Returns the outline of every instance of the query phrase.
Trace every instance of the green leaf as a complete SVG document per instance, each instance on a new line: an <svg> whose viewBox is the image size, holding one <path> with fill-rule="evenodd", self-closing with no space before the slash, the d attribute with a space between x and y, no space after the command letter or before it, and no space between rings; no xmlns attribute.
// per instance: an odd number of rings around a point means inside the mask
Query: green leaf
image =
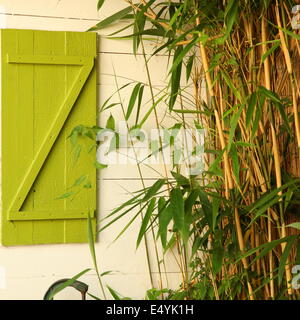
<svg viewBox="0 0 300 320"><path fill-rule="evenodd" d="M74 187L79 186L82 182L86 180L87 176L88 175L84 175L82 176L77 179L76 180L72 186L71 188Z"/></svg>
<svg viewBox="0 0 300 320"><path fill-rule="evenodd" d="M212 199L212 228L214 231L217 224L217 219L220 213L219 208L220 210L220 202L222 202L218 199L214 197Z"/></svg>
<svg viewBox="0 0 300 320"><path fill-rule="evenodd" d="M236 0L230 0L225 10L225 14L226 30L226 35L229 36L235 23L237 22L238 15L239 5L237 5Z"/></svg>
<svg viewBox="0 0 300 320"><path fill-rule="evenodd" d="M284 109L284 105L281 103L274 103L275 106L278 110L283 120L285 127L288 132L290 136L293 136L292 130L291 130L288 117Z"/></svg>
<svg viewBox="0 0 300 320"><path fill-rule="evenodd" d="M107 285L106 287L107 287L112 296L115 300L122 300L120 296L119 296L117 292Z"/></svg>
<svg viewBox="0 0 300 320"><path fill-rule="evenodd" d="M95 242L96 236L93 231L93 222L91 217L88 213L87 224L88 241L90 252L91 254L94 267L95 270L97 275L100 287L101 288L104 299L106 299L106 294L105 296L104 288L102 282L100 273L98 267L97 263L97 259L95 249Z"/></svg>
<svg viewBox="0 0 300 320"><path fill-rule="evenodd" d="M73 191L72 191L65 193L59 197L58 196L55 200L65 199L70 197L71 196L75 194Z"/></svg>
<svg viewBox="0 0 300 320"><path fill-rule="evenodd" d="M270 22L268 22L272 25L277 28L281 30L288 35L295 39L300 40L300 35L296 34L296 33L284 28L278 27L278 26L273 24Z"/></svg>
<svg viewBox="0 0 300 320"><path fill-rule="evenodd" d="M257 103L257 93L255 92L253 93L252 93L250 97L248 102L248 106L246 114L246 127L248 128L252 119L255 107Z"/></svg>
<svg viewBox="0 0 300 320"><path fill-rule="evenodd" d="M158 237L160 237L163 249L165 250L166 248L167 242L167 238L168 226L172 219L172 211L170 207L171 206L167 206L167 203L163 197L160 197L158 203L158 210L159 228L157 236Z"/></svg>
<svg viewBox="0 0 300 320"><path fill-rule="evenodd" d="M191 74L192 68L194 61L195 55L191 55L188 60L186 67L186 81L188 82L189 79Z"/></svg>
<svg viewBox="0 0 300 320"><path fill-rule="evenodd" d="M165 183L166 182L165 179L159 179L148 189L143 199L141 200L144 202L150 200L153 196L157 195L156 194L161 188Z"/></svg>
<svg viewBox="0 0 300 320"><path fill-rule="evenodd" d="M221 70L221 74L223 78L228 86L232 91L235 96L239 102L242 102L242 97L240 91L235 86L233 82L227 72L223 70Z"/></svg>
<svg viewBox="0 0 300 320"><path fill-rule="evenodd" d="M215 275L219 273L220 272L222 268L222 264L224 255L224 248L220 246L213 249L212 258L212 265L213 271Z"/></svg>
<svg viewBox="0 0 300 320"><path fill-rule="evenodd" d="M173 109L174 112L184 114L201 114L205 113L203 111L195 110L185 110L177 109Z"/></svg>
<svg viewBox="0 0 300 320"><path fill-rule="evenodd" d="M141 86L139 91L138 98L138 105L136 111L137 109L136 116L135 125L137 126L138 124L140 112L143 96L144 89L144 85L142 86Z"/></svg>
<svg viewBox="0 0 300 320"><path fill-rule="evenodd" d="M213 162L209 168L208 173L211 173L220 176L222 176L222 170L220 169L220 165L219 165L222 160L225 149L219 153L217 157Z"/></svg>
<svg viewBox="0 0 300 320"><path fill-rule="evenodd" d="M89 180L86 184L85 183L83 187L87 189L91 189L92 187L91 183Z"/></svg>
<svg viewBox="0 0 300 320"><path fill-rule="evenodd" d="M175 228L177 228L181 235L184 242L188 241L189 231L189 226L186 222L185 219L184 202L182 193L180 189L176 188L171 191L170 196L170 210L171 208Z"/></svg>
<svg viewBox="0 0 300 320"><path fill-rule="evenodd" d="M181 73L182 65L182 61L177 60L177 59L181 54L183 50L182 46L178 46L175 52L173 61L178 63L176 68L174 70L172 66L172 70L173 69L171 77L171 89L169 105L169 110L172 111L177 97L180 85Z"/></svg>
<svg viewBox="0 0 300 320"><path fill-rule="evenodd" d="M195 189L192 189L188 196L184 202L185 221L185 224L189 225L192 224L193 221L195 216L193 214L193 209L199 196L199 188ZM189 227L188 228L189 230Z"/></svg>
<svg viewBox="0 0 300 320"><path fill-rule="evenodd" d="M244 107L244 105L242 105L237 112L238 113L235 113L230 122L230 129L228 141L227 150L229 151L231 148L232 143L235 135L235 133L238 123L240 117Z"/></svg>
<svg viewBox="0 0 300 320"><path fill-rule="evenodd" d="M102 164L97 161L94 163L94 164L97 170L98 168L100 170L108 167L108 165Z"/></svg>
<svg viewBox="0 0 300 320"><path fill-rule="evenodd" d="M106 28L107 27L113 23L118 21L124 17L129 13L132 12L132 8L133 7L129 6L127 7L105 19L100 22L93 27L88 30L89 31L94 31Z"/></svg>
<svg viewBox="0 0 300 320"><path fill-rule="evenodd" d="M281 101L277 94L274 92L262 86L260 86L259 89L260 93L264 95L265 97L270 99L270 100L274 102L281 103Z"/></svg>
<svg viewBox="0 0 300 320"><path fill-rule="evenodd" d="M239 162L237 149L235 145L236 144L232 144L231 151L231 155L232 161L233 171L237 184L239 184L240 167Z"/></svg>
<svg viewBox="0 0 300 320"><path fill-rule="evenodd" d="M79 273L72 278L62 283L57 284L56 286L54 285L50 291L45 295L44 300L53 300L54 296L60 292L64 289L69 286L72 286L76 280L86 273L92 269L85 269L85 270Z"/></svg>
<svg viewBox="0 0 300 320"><path fill-rule="evenodd" d="M181 66L183 59L192 48L194 48L196 42L198 42L200 38L194 38L189 44L184 47L184 49L180 49L177 55L175 51L176 57L176 59L174 54L174 58L173 63L171 69L169 73L172 73L179 65Z"/></svg>
<svg viewBox="0 0 300 320"><path fill-rule="evenodd" d="M190 183L189 179L178 173L171 171L172 176L174 177L179 186L189 186L190 184Z"/></svg>
<svg viewBox="0 0 300 320"><path fill-rule="evenodd" d="M88 230L88 239L90 252L92 257L93 263L96 269L97 269L97 261L96 256L94 243L95 241L95 237L93 233L92 219L91 218L89 214L88 217L88 224L87 222Z"/></svg>
<svg viewBox="0 0 300 320"><path fill-rule="evenodd" d="M106 128L111 130L114 131L115 129L115 121L112 115L111 114L107 121L106 126Z"/></svg>
<svg viewBox="0 0 300 320"><path fill-rule="evenodd" d="M94 299L95 300L102 300L100 298L94 295L87 292L87 295Z"/></svg>
<svg viewBox="0 0 300 320"><path fill-rule="evenodd" d="M300 182L300 178L296 178L291 180L282 186L262 195L255 203L247 207L247 210L249 210L249 212L252 212L260 207L264 206L267 203L276 197L280 191L281 191L292 185L296 184Z"/></svg>
<svg viewBox="0 0 300 320"><path fill-rule="evenodd" d="M251 249L245 253L240 256L235 263L237 263L243 259L244 258L246 258L252 255L258 251L260 251L261 252L257 255L255 257L251 262L251 263L249 266L253 264L256 260L260 259L264 256L271 250L280 244L284 242L288 242L290 239L296 237L294 236L289 236L280 239L274 240L275 241L265 243L255 248Z"/></svg>
<svg viewBox="0 0 300 320"><path fill-rule="evenodd" d="M209 200L207 193L201 189L199 191L200 203L205 216L209 224L210 228L212 228L212 216L213 218L212 206Z"/></svg>
<svg viewBox="0 0 300 320"><path fill-rule="evenodd" d="M97 11L99 11L104 3L105 0L98 0L97 7Z"/></svg>
<svg viewBox="0 0 300 320"><path fill-rule="evenodd" d="M288 240L284 250L281 256L279 266L278 273L278 277L279 285L281 284L283 276L285 269L286 264L294 243L294 241L297 237L298 236L293 236L295 237L292 237Z"/></svg>
<svg viewBox="0 0 300 320"><path fill-rule="evenodd" d="M287 225L287 227L291 227L296 229L299 230L300 230L300 222L297 222Z"/></svg>
<svg viewBox="0 0 300 320"><path fill-rule="evenodd" d="M264 54L262 56L262 63L266 60L268 56L272 54L280 45L280 40L277 40L275 44Z"/></svg>
<svg viewBox="0 0 300 320"><path fill-rule="evenodd" d="M128 120L131 114L135 103L141 86L141 83L137 83L132 92L128 106L127 113L126 111L125 119Z"/></svg>
<svg viewBox="0 0 300 320"><path fill-rule="evenodd" d="M146 121L150 115L151 113L156 107L165 97L168 94L165 94L157 100L151 107L147 112L143 118L139 125L139 127L142 127L143 125Z"/></svg>
<svg viewBox="0 0 300 320"><path fill-rule="evenodd" d="M137 248L138 248L142 239L145 234L148 224L153 213L156 201L156 198L152 198L149 204L145 215L142 221L142 223L137 240L136 247Z"/></svg>
<svg viewBox="0 0 300 320"><path fill-rule="evenodd" d="M181 12L181 11L183 8L183 3L175 12L170 20L169 25L172 26L175 22L178 16Z"/></svg>

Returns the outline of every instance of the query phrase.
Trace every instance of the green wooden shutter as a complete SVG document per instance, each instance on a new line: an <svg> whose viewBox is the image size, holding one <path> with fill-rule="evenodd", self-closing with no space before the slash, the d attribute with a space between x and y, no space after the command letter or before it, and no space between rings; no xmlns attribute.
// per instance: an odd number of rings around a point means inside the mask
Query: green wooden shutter
<svg viewBox="0 0 300 320"><path fill-rule="evenodd" d="M87 242L87 215L93 216L93 223L95 227L96 175L93 165L95 153L90 151L91 140L82 138L80 142L81 153L76 162L73 153L78 153L68 138L73 128L79 125L91 126L95 125L96 113L96 72L94 66L96 54L96 34L92 33L21 30L1 29L1 85L2 95L1 99L2 117L2 194L1 241L3 245L12 245ZM57 199L62 195L69 192L75 180L83 176L90 181L91 188L79 188L76 195L62 199Z"/></svg>

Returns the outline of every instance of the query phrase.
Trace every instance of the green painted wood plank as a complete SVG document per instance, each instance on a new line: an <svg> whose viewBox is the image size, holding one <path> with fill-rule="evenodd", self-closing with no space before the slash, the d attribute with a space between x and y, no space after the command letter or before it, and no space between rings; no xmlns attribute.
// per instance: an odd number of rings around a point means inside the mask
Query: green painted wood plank
<svg viewBox="0 0 300 320"><path fill-rule="evenodd" d="M66 163L66 182L67 186L72 185L77 178L83 175L88 175L92 188L81 191L74 200L66 199L66 208L72 210L76 208L84 208L88 206L90 211L90 215L94 216L96 205L96 198L90 197L96 193L96 176L93 169L89 165L94 163L95 155L95 150L88 152L92 141L85 140L80 142L82 148L79 159L74 164L74 149L69 142L66 146L66 152L68 156L68 160ZM96 68L90 74L89 80L85 85L84 89L74 107L73 111L66 124L66 132L70 133L75 126L82 124L88 126L92 126L96 125ZM96 34L92 33L85 33L82 39L77 32L68 32L66 35L66 54L71 56L75 55L84 56L96 55L97 50L96 45ZM72 220L65 221L65 242L86 242L87 232L87 226L86 221ZM71 83L74 76L74 70L67 68L67 83ZM84 119L81 114L82 112L80 106L84 106L85 112ZM94 230L96 225L96 219L92 219Z"/></svg>
<svg viewBox="0 0 300 320"><path fill-rule="evenodd" d="M89 64L91 59L90 57L78 56L67 56L48 54L50 55L22 55L8 54L7 57L7 62L9 63L26 64L31 64L64 65L78 65L80 66ZM55 36L57 39L59 36L57 33Z"/></svg>
<svg viewBox="0 0 300 320"><path fill-rule="evenodd" d="M34 114L35 118L34 125L34 158L31 164L32 166L42 147L43 143L46 143L45 139L57 114L62 101L64 97L55 81L56 74L60 75L57 66L49 65L34 65L35 74L34 75L34 92L35 110ZM64 210L63 206L53 206L52 200L55 196L53 193L53 186L55 183L56 175L60 176L59 180L63 179L63 173L60 169L59 164L62 160L59 152L55 152L52 145L42 164L43 168L39 170L36 176L32 181L34 183L32 188L34 191L34 211L52 209L58 213ZM63 242L63 237L64 223L62 220L43 220L34 221L33 243L59 243ZM38 56L42 55L47 56L56 54L54 46L54 42L59 42L59 33L54 33L47 31L34 31L34 39L33 54ZM56 158L57 160L57 170L52 170L50 163ZM61 81L59 85L65 85ZM30 214L26 214L28 219Z"/></svg>
<svg viewBox="0 0 300 320"><path fill-rule="evenodd" d="M28 220L28 215L32 216L31 217L30 221L41 220L51 220L55 219L59 220L74 219L83 219L88 218L88 214L87 210L63 210L63 214L62 215L62 210L58 211L52 210L52 209L40 211L31 209L33 210L27 211L23 211L11 212L11 216L13 217L13 221L24 221Z"/></svg>
<svg viewBox="0 0 300 320"><path fill-rule="evenodd" d="M31 129L26 128L26 133L24 130L24 124L27 125L31 122L31 117L24 109L27 105L30 113L31 104L30 93L25 91L25 89L30 89L32 77L31 71L25 68L20 70L17 66L10 66L3 62L5 58L6 53L16 54L20 53L32 54L32 32L18 32L14 30L8 30L1 32L2 90L2 187L2 212L4 213L1 218L2 224L1 240L4 245L18 244L32 244L33 225L32 221L25 221L20 224L17 224L7 221L7 211L10 200L15 191L15 186L19 183L22 172L26 167L30 160L30 153L32 150L32 144L29 140L26 148L20 137L21 133L26 140ZM24 80L28 81L24 87L20 84ZM30 207L30 200L27 205ZM25 101L21 100L26 97Z"/></svg>

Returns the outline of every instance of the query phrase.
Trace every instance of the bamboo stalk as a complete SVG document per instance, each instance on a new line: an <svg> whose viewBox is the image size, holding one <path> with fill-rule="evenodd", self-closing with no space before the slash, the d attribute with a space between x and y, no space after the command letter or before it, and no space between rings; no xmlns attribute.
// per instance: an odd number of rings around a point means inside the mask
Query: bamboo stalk
<svg viewBox="0 0 300 320"><path fill-rule="evenodd" d="M276 174L277 187L281 187L281 178L280 163L278 164L279 158L278 160L278 155L276 135L274 129L272 122L271 125L273 145L274 149L273 150L276 166L275 164ZM268 38L267 34L266 17L263 15L261 24L262 34L262 54L265 55L267 51L267 45L266 43ZM272 250L269 253L270 280L271 298L274 299L275 295L274 283L273 260L273 255ZM265 81L266 88L271 91L271 85L270 68L269 57L267 56L264 61ZM272 234L271 215L268 209L268 242L272 242Z"/></svg>
<svg viewBox="0 0 300 320"><path fill-rule="evenodd" d="M280 17L278 4L278 0L276 0L276 7L275 9L276 13L276 17L279 28L279 34L284 55L286 63L287 70L290 76L291 84L293 95L293 103L295 122L297 139L298 141L299 155L300 153L300 131L298 111L297 104L295 97L296 92L293 80L293 73L292 64L289 52L287 46L284 34L283 34L281 21ZM277 187L281 187L281 175L279 155L278 148L277 144L273 144L273 148L275 165L276 175ZM285 267L287 286L288 286L288 294L292 296L293 292L291 285L292 276L291 273L288 258L287 263ZM283 239L286 235L286 231L285 222L283 217L281 217L281 227L282 232L281 235ZM272 138L276 140L275 130L271 122L271 128ZM283 252L286 246L286 243L281 243L282 250Z"/></svg>

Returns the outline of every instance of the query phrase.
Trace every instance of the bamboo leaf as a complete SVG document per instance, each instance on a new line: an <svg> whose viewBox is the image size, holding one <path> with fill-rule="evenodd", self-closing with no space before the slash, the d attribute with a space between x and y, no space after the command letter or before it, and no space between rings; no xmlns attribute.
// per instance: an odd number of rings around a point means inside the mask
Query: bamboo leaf
<svg viewBox="0 0 300 320"><path fill-rule="evenodd" d="M297 237L298 236L293 236L288 240L284 250L281 256L279 266L278 273L278 277L279 285L281 284L286 265L295 240Z"/></svg>
<svg viewBox="0 0 300 320"><path fill-rule="evenodd" d="M158 209L159 213L158 214L159 224L159 228L157 236L160 237L163 249L165 250L166 248L167 242L167 238L168 226L170 223L172 219L172 211L170 207L163 197L161 197L158 202Z"/></svg>
<svg viewBox="0 0 300 320"><path fill-rule="evenodd" d="M115 129L115 121L113 116L111 114L107 121L106 126L106 128L111 130L114 131Z"/></svg>
<svg viewBox="0 0 300 320"><path fill-rule="evenodd" d="M99 170L104 169L108 167L108 165L99 163L97 160L94 164L97 170L98 169Z"/></svg>
<svg viewBox="0 0 300 320"><path fill-rule="evenodd" d="M118 21L124 17L129 13L132 12L132 6L129 6L125 8L118 12L103 20L88 30L89 31L94 31L106 28L107 27L113 23Z"/></svg>
<svg viewBox="0 0 300 320"><path fill-rule="evenodd" d="M65 193L62 195L56 198L55 199L55 200L59 200L68 198L76 193L72 191Z"/></svg>
<svg viewBox="0 0 300 320"><path fill-rule="evenodd" d="M237 149L235 145L236 144L232 144L231 151L231 155L232 161L233 171L237 184L239 184L240 180L239 176L240 174L240 167L239 162Z"/></svg>
<svg viewBox="0 0 300 320"><path fill-rule="evenodd" d="M236 0L230 0L226 8L225 13L226 31L226 35L228 36L231 32L232 29L234 25L237 21L238 15L239 6L237 5Z"/></svg>
<svg viewBox="0 0 300 320"><path fill-rule="evenodd" d="M291 227L296 229L299 230L300 230L300 222L297 222L287 225L287 227Z"/></svg>
<svg viewBox="0 0 300 320"><path fill-rule="evenodd" d="M184 47L184 49L180 49L177 55L176 54L176 52L175 52L173 63L171 69L169 73L171 73L175 71L177 67L181 67L183 60L183 59L188 53L192 48L194 48L196 42L198 42L200 38L194 38L189 44ZM176 56L175 58L175 54Z"/></svg>
<svg viewBox="0 0 300 320"><path fill-rule="evenodd" d="M125 119L128 120L131 114L135 103L141 86L141 83L137 83L139 84L136 84L132 92L128 106L127 113L126 111Z"/></svg>
<svg viewBox="0 0 300 320"><path fill-rule="evenodd" d="M213 197L212 200L212 230L214 231L216 227L217 223L217 219L220 213L220 203L221 203L220 199Z"/></svg>
<svg viewBox="0 0 300 320"><path fill-rule="evenodd" d="M98 0L97 7L97 11L99 11L103 5L105 0Z"/></svg>
<svg viewBox="0 0 300 320"><path fill-rule="evenodd" d="M106 286L114 299L115 300L122 300L120 296L119 296L117 292L107 285L108 286Z"/></svg>
<svg viewBox="0 0 300 320"><path fill-rule="evenodd" d="M152 112L163 99L165 98L166 94L165 94L156 101L147 112L143 118L139 125L139 127L142 127L143 125L149 117Z"/></svg>
<svg viewBox="0 0 300 320"><path fill-rule="evenodd" d="M262 61L262 63L266 60L268 56L272 54L280 45L280 40L279 40L268 50L267 51L267 52L263 54L261 59Z"/></svg>
<svg viewBox="0 0 300 320"><path fill-rule="evenodd" d="M264 95L267 98L274 102L280 103L281 105L281 100L276 93L262 86L260 86L259 89L260 93Z"/></svg>
<svg viewBox="0 0 300 320"><path fill-rule="evenodd" d="M214 248L212 256L212 264L214 275L218 274L221 271L224 254L224 248L220 246L221 247L218 247Z"/></svg>
<svg viewBox="0 0 300 320"><path fill-rule="evenodd" d="M165 183L166 182L165 179L159 179L148 189L143 199L141 200L144 202L150 200L153 196L157 195L156 194L161 188Z"/></svg>
<svg viewBox="0 0 300 320"><path fill-rule="evenodd" d="M139 124L138 123L140 112L143 96L144 88L144 87L145 86L141 86L139 91L138 98L138 105L136 110L137 110L136 114L136 118L135 125Z"/></svg>
<svg viewBox="0 0 300 320"><path fill-rule="evenodd" d="M172 176L173 176L178 184L178 186L189 186L190 184L190 183L189 179L188 179L182 175L178 173L171 171Z"/></svg>
<svg viewBox="0 0 300 320"><path fill-rule="evenodd" d="M252 139L254 138L257 131L258 129L260 119L261 121L263 106L265 102L265 97L259 97L259 102L257 106L255 116L252 127L251 138Z"/></svg>
<svg viewBox="0 0 300 320"><path fill-rule="evenodd" d="M289 236L279 239L273 240L272 242L268 242L261 245L255 248L251 249L245 253L240 256L235 263L237 263L243 259L244 258L246 258L252 255L258 251L260 251L260 253L252 260L251 264L253 264L256 260L260 259L264 256L271 250L272 250L277 246L282 243L289 241L290 238L296 236Z"/></svg>
<svg viewBox="0 0 300 320"><path fill-rule="evenodd" d="M191 55L188 60L186 67L186 80L188 83L188 81L190 77L194 61L195 55Z"/></svg>
<svg viewBox="0 0 300 320"><path fill-rule="evenodd" d="M181 11L183 8L183 3L175 12L170 20L169 25L172 27L180 13L181 13Z"/></svg>
<svg viewBox="0 0 300 320"><path fill-rule="evenodd" d="M187 241L189 234L189 224L188 226L185 220L184 203L184 202L181 190L178 188L176 188L171 191L170 196L170 206L172 213L175 228L179 231L182 237L183 241Z"/></svg>
<svg viewBox="0 0 300 320"><path fill-rule="evenodd" d="M78 279L83 275L91 270L92 269L86 269L76 275L70 279L69 279L62 283L57 284L57 285L52 287L52 289L48 292L46 294L44 298L44 300L53 300L54 296L69 286L72 286L76 281Z"/></svg>
<svg viewBox="0 0 300 320"><path fill-rule="evenodd" d="M173 61L178 63L176 68L174 69L173 69L171 77L171 91L169 105L169 110L172 111L177 97L180 85L181 72L182 66L182 61L177 60L177 59L181 54L183 50L182 46L177 46L179 47L175 50L174 59Z"/></svg>
<svg viewBox="0 0 300 320"><path fill-rule="evenodd" d="M292 185L297 184L300 182L300 178L296 178L291 180L282 186L264 194L253 204L247 207L250 212L252 212L260 207L261 207L276 197L280 191L281 191Z"/></svg>
<svg viewBox="0 0 300 320"><path fill-rule="evenodd" d="M91 215L88 215L88 219L87 223L88 229L88 239L89 247L93 262L95 269L97 269L97 260L95 251L95 247L94 243L95 241L95 237L93 231L92 220L90 216Z"/></svg>
<svg viewBox="0 0 300 320"><path fill-rule="evenodd" d="M153 213L155 204L156 202L156 198L152 198L149 204L145 215L142 221L142 223L137 240L136 247L137 248L138 248L142 239L145 234L148 224Z"/></svg>
<svg viewBox="0 0 300 320"><path fill-rule="evenodd" d="M221 74L223 78L228 86L232 91L235 96L238 100L240 102L242 102L242 99L240 91L236 88L233 82L228 74L225 70L221 70Z"/></svg>
<svg viewBox="0 0 300 320"><path fill-rule="evenodd" d="M255 92L253 93L252 93L250 97L248 102L248 106L246 114L246 127L248 128L253 117L254 110L257 103L257 93Z"/></svg>
<svg viewBox="0 0 300 320"><path fill-rule="evenodd" d="M228 151L232 148L231 147L235 133L238 123L239 120L244 107L244 105L242 105L237 112L238 113L235 113L230 122L230 129L228 141L227 149Z"/></svg>

